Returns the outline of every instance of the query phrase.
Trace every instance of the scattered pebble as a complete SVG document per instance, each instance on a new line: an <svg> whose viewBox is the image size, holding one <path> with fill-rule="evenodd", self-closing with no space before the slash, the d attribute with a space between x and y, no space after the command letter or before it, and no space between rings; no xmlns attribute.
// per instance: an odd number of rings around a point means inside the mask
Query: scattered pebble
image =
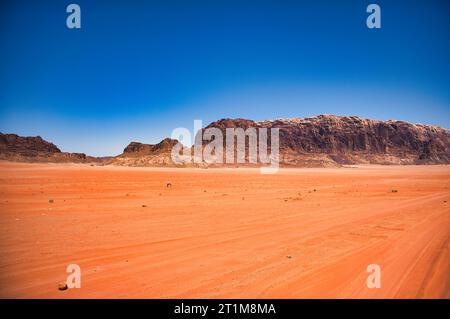
<svg viewBox="0 0 450 319"><path fill-rule="evenodd" d="M58 290L63 291L68 289L67 283L65 282L60 282L58 285Z"/></svg>
<svg viewBox="0 0 450 319"><path fill-rule="evenodd" d="M49 199L49 203L54 203L54 200L53 199Z"/></svg>

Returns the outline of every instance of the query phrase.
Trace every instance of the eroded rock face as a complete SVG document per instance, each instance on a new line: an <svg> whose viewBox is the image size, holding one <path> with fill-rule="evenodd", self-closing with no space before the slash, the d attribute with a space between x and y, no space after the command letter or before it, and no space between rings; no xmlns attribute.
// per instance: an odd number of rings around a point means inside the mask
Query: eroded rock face
<svg viewBox="0 0 450 319"><path fill-rule="evenodd" d="M97 162L96 158L87 156L83 153L71 153L63 152L54 144L46 141L39 136L35 137L22 137L15 134L4 134L0 133L0 159L5 160L24 162L41 162L74 163Z"/></svg>
<svg viewBox="0 0 450 319"><path fill-rule="evenodd" d="M44 140L40 136L34 137L22 137L15 134L4 134L0 133L0 150L1 154L12 153L16 155L31 156L35 156L39 153L61 153L60 149L55 145Z"/></svg>
<svg viewBox="0 0 450 319"><path fill-rule="evenodd" d="M439 127L391 120L387 121L371 120L354 116L343 117L331 115L321 115L316 117L301 119L282 119L258 122L242 119L223 119L206 126L220 128L225 135L225 128L239 127L245 129L250 127L261 128L279 128L280 140L280 158L282 163L289 164L301 165L301 161L310 161L314 163L316 158L326 162L331 161L341 164L374 163L379 164L427 164L450 163L450 131Z"/></svg>
<svg viewBox="0 0 450 319"><path fill-rule="evenodd" d="M156 144L145 144L137 142L131 142L124 150L122 156L138 156L153 155L161 153L170 153L172 149L178 142L177 140L167 138Z"/></svg>
<svg viewBox="0 0 450 319"><path fill-rule="evenodd" d="M172 148L179 142L176 140L167 138L156 144L145 144L138 142L131 142L124 150L122 154L106 162L110 164L125 166L175 166L172 162L171 155Z"/></svg>
<svg viewBox="0 0 450 319"><path fill-rule="evenodd" d="M145 144L138 142L132 142L124 149L123 154L130 155L139 155L150 154L151 152L151 147L154 145L149 144Z"/></svg>
<svg viewBox="0 0 450 319"><path fill-rule="evenodd" d="M300 119L282 119L262 121L255 121L244 119L222 119L208 125L205 129L213 127L220 129L225 138L226 128L278 128L280 140L280 164L306 167L329 166L336 166L344 164L450 164L450 131L439 127L392 120L388 121L371 120L354 116L321 115L316 117ZM14 134L0 134L0 159L34 162L73 162L78 163L93 162L129 166L177 166L171 160L171 150L179 141L167 138L156 144L147 144L132 142L126 147L121 155L111 158L96 158L77 153L63 153L55 145L44 140L40 137L21 137ZM202 163L195 166L204 166ZM209 142L204 141L204 146Z"/></svg>

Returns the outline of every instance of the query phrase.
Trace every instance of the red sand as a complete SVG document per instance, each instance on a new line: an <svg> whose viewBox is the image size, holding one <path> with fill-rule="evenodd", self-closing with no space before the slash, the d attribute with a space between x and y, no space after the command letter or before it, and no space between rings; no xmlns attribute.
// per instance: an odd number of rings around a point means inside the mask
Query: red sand
<svg viewBox="0 0 450 319"><path fill-rule="evenodd" d="M282 169L277 175L260 175L257 169L177 169L96 167L81 165L51 164L16 164L2 162L0 166L0 297L7 298L337 298L450 298L450 166L373 166L333 169ZM67 279L66 266L72 263L80 265L82 273L81 288L58 291L58 283ZM366 285L366 266L373 263L381 265L381 289L369 289ZM165 187L169 180L172 188Z"/></svg>

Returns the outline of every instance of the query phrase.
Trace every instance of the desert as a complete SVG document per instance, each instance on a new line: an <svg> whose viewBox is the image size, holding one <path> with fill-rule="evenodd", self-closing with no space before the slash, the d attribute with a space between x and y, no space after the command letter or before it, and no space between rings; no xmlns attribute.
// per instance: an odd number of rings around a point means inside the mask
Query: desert
<svg viewBox="0 0 450 319"><path fill-rule="evenodd" d="M71 163L17 163L2 161L0 165L0 298L450 298L450 169L449 165L345 165L338 167L301 168L281 168L277 174L262 176L257 168L225 168L128 167ZM81 269L81 288L59 291L57 285L68 277L66 266L77 263ZM381 289L369 289L366 284L368 264L378 264L381 268Z"/></svg>
<svg viewBox="0 0 450 319"><path fill-rule="evenodd" d="M417 305L430 305L427 316L440 305L447 308L450 290L450 1L443 0L353 1L134 1L130 0L64 2L23 0L1 2L0 99L0 300L16 315L21 309L64 316L83 309L77 305L99 303L102 318L108 310L129 316L131 309L158 318L174 317L257 316L298 317L308 312L307 303L316 315L325 310L333 312L386 315L380 304L395 304L402 316L409 311L417 315ZM364 311L355 311L353 303L362 304ZM353 309L342 309L340 304L347 304Z"/></svg>

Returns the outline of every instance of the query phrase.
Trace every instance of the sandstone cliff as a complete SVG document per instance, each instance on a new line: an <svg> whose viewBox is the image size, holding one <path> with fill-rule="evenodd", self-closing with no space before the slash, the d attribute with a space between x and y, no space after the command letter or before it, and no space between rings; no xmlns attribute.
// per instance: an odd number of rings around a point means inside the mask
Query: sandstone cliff
<svg viewBox="0 0 450 319"><path fill-rule="evenodd" d="M44 162L67 163L80 163L97 162L100 160L93 157L87 156L83 153L71 153L63 152L55 145L42 139L40 136L34 137L22 137L15 134L4 134L0 133L0 160L5 160L21 162Z"/></svg>
<svg viewBox="0 0 450 319"><path fill-rule="evenodd" d="M111 164L125 166L174 166L171 159L171 150L179 141L167 138L156 144L145 144L137 142L132 142L126 147L121 155L117 156L106 162L107 164Z"/></svg>
<svg viewBox="0 0 450 319"><path fill-rule="evenodd" d="M321 164L326 165L334 162L338 164L359 164L363 163L384 164L450 164L450 131L436 126L424 125L392 120L386 121L372 120L354 116L320 115L316 117L300 119L282 119L262 121L257 122L243 119L224 119L211 123L207 127L217 127L224 133L226 128L239 127L246 129L250 127L261 128L278 128L280 139L280 159L283 164L301 165L309 163L310 165Z"/></svg>
<svg viewBox="0 0 450 319"><path fill-rule="evenodd" d="M205 129L214 127L220 129L225 137L226 128L278 128L280 143L280 163L284 166L312 167L317 166L337 166L345 164L450 164L450 131L440 127L393 120L385 121L374 120L353 116L320 115L316 117L255 121L244 119L222 119L208 125ZM177 166L171 160L171 150L179 141L167 138L156 144L147 144L132 142L126 147L121 155L110 158L96 158L77 153L63 153L55 145L44 140L40 137L21 137L14 134L0 134L0 159L33 162L74 162L81 163L92 162L128 166Z"/></svg>

